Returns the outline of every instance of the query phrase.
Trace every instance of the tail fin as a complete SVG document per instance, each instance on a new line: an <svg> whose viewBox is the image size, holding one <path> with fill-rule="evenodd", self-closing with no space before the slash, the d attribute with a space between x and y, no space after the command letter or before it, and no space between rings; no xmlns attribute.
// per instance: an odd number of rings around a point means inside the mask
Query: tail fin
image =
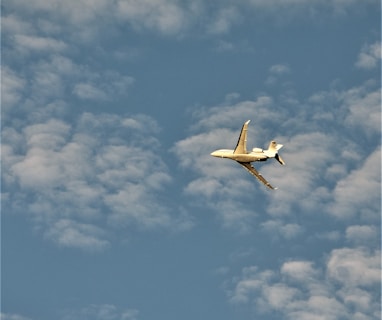
<svg viewBox="0 0 382 320"><path fill-rule="evenodd" d="M276 152L284 146L281 144L277 144L276 141L271 141L268 148L269 151L273 151Z"/></svg>
<svg viewBox="0 0 382 320"><path fill-rule="evenodd" d="M277 144L276 141L271 141L269 145L268 150L265 150L264 153L269 157L274 157L280 164L285 165L285 163L284 161L278 153L278 151L284 146L281 144Z"/></svg>

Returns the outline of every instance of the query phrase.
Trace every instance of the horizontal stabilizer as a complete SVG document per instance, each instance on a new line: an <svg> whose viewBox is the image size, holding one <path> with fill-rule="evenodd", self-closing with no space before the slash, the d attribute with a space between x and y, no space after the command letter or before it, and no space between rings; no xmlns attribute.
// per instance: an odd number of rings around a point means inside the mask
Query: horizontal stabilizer
<svg viewBox="0 0 382 320"><path fill-rule="evenodd" d="M279 154L278 153L275 155L275 159L282 165L285 165L285 162Z"/></svg>

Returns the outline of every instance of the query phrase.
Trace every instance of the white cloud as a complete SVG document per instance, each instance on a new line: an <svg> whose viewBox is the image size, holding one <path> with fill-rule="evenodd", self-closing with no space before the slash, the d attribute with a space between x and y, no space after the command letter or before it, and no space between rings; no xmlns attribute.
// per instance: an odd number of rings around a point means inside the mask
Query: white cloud
<svg viewBox="0 0 382 320"><path fill-rule="evenodd" d="M380 212L381 208L380 203L381 173L381 155L380 148L379 148L368 156L362 166L350 172L348 176L338 182L334 190L334 201L330 206L330 213L341 218L350 218L359 214L364 219L374 221L378 220L380 217Z"/></svg>
<svg viewBox="0 0 382 320"><path fill-rule="evenodd" d="M271 19L285 20L298 17L304 19L308 17L315 17L319 14L329 12L342 14L358 6L358 2L354 0L337 0L333 1L321 0L266 0L224 1L211 5L199 0L178 1L174 0L119 0L111 2L106 0L69 0L65 1L53 0L49 1L39 0L32 1L20 0L14 0L7 5L11 11L17 12L19 16L30 15L35 15L40 17L35 29L39 29L45 33L56 34L68 32L71 40L83 42L91 42L106 30L115 26L115 22L130 24L135 30L146 31L173 36L178 36L191 31L200 30L211 35L217 35L228 32L238 23L247 19L263 21L264 16ZM29 46L36 48L57 46L59 43L49 43L37 36L37 38L28 40ZM8 21L6 26L15 27L14 21ZM375 4L374 0L365 0L366 4ZM30 34L27 36L36 37L36 35ZM41 19L42 15L49 18ZM368 59L362 57L362 61ZM274 14L279 12L283 14Z"/></svg>
<svg viewBox="0 0 382 320"><path fill-rule="evenodd" d="M271 122L281 119L282 115L277 113L272 107L273 105L272 97L264 95L259 97L254 101L249 100L245 101L241 101L234 104L222 105L206 108L204 108L194 111L194 116L197 120L197 122L194 126L193 130L200 129L217 129L230 128L236 131L238 136L243 122L249 119L256 119L255 125L264 127ZM237 137L233 137L233 140L236 144Z"/></svg>
<svg viewBox="0 0 382 320"><path fill-rule="evenodd" d="M253 301L251 298L256 291L264 287L264 283L265 284L273 280L276 274L270 270L260 272L256 266L251 266L243 268L242 273L242 277L236 280L237 282L234 290L230 292L230 301L234 303L247 303Z"/></svg>
<svg viewBox="0 0 382 320"><path fill-rule="evenodd" d="M68 104L69 99L77 97L83 100L90 100L94 103L102 103L106 101L115 101L127 96L131 86L134 82L133 78L127 75L108 69L100 71L95 68L93 69L84 64L78 64L67 57L57 54L48 55L43 59L31 62L22 72L17 72L7 67L3 67L2 72L2 101L4 106L3 123L14 121L12 117L17 114L24 113L29 121L33 122L46 120L53 115L60 117L69 113L72 103Z"/></svg>
<svg viewBox="0 0 382 320"><path fill-rule="evenodd" d="M0 314L0 319L3 320L31 320L30 318L17 314L3 313Z"/></svg>
<svg viewBox="0 0 382 320"><path fill-rule="evenodd" d="M159 200L159 196L172 179L165 164L158 154L160 144L155 135L159 128L153 120L145 116L125 117L109 114L96 115L89 113L83 113L72 126L62 120L52 119L25 127L20 135L7 127L2 130L7 133L3 138L4 164L3 172L6 178L2 191L13 190L7 204L14 210L22 210L32 214L36 225L41 228L47 238L62 246L79 248L87 250L104 249L109 245L109 230L129 227L133 224L142 228L169 228L175 230L189 228L193 225L184 214L176 215L164 202ZM155 158L155 167L151 164Z"/></svg>
<svg viewBox="0 0 382 320"><path fill-rule="evenodd" d="M265 168L263 174L270 180L276 181L275 185L279 188L276 193L270 194L273 199L270 203L268 210L272 215L288 215L292 206L296 206L305 209L304 211L309 211L320 206L322 207L330 197L329 192L325 186L321 185L322 176L316 173L320 172L324 172L330 162L336 160L332 152L336 142L333 136L318 132L293 135L289 140L284 139L283 143L285 147L280 152L286 163L285 167L274 166Z"/></svg>
<svg viewBox="0 0 382 320"><path fill-rule="evenodd" d="M365 248L358 248L354 249L350 248L344 248L338 249L332 251L327 264L328 276L333 280L337 281L342 285L346 287L371 286L379 286L381 279L381 264L380 253L379 251L371 252Z"/></svg>
<svg viewBox="0 0 382 320"><path fill-rule="evenodd" d="M119 96L126 96L128 91L130 87L134 82L134 78L132 77L119 74L118 72L107 71L104 73L95 75L89 74L89 78L93 78L90 83L80 83L75 86L74 91L80 98L97 100L98 99L103 99L112 100Z"/></svg>
<svg viewBox="0 0 382 320"><path fill-rule="evenodd" d="M97 88L92 85L88 83L77 83L72 91L80 98L85 99L104 100L108 97L107 96L101 89Z"/></svg>
<svg viewBox="0 0 382 320"><path fill-rule="evenodd" d="M267 270L261 271L257 266L252 266L243 268L241 277L234 277L235 288L228 292L230 301L239 304L248 304L253 305L257 316L267 313L279 313L283 318L290 319L354 319L355 313L357 319L377 319L380 309L379 290L373 290L379 288L380 282L380 251L371 252L366 249L358 248L341 248L332 251L326 265L322 266L322 271L314 266L313 262L309 261L294 260L286 262L277 270Z"/></svg>
<svg viewBox="0 0 382 320"><path fill-rule="evenodd" d="M226 106L214 107L207 110L196 110L195 115L199 120L194 126L193 131L202 131L176 143L172 149L179 159L181 167L196 172L199 176L192 180L184 189L187 195L198 196L199 201L203 200L207 206L216 211L224 226L229 227L235 226L235 230L248 231L251 227L251 222L257 215L259 208L248 210L244 205L251 197L256 181L252 180L245 171L233 162L221 160L211 157L210 153L216 149L225 148L234 148L239 134L243 119L257 118L261 126L265 125L270 121L278 118L277 114L270 110L271 99L267 97L261 97L255 101L248 101L240 102L232 106ZM251 140L250 144L255 145L256 141Z"/></svg>
<svg viewBox="0 0 382 320"><path fill-rule="evenodd" d="M260 304L266 304L266 307L270 308L274 310L282 310L288 306L295 298L295 297L299 295L299 291L297 289L289 287L283 284L277 284L264 287L262 299L260 300Z"/></svg>
<svg viewBox="0 0 382 320"><path fill-rule="evenodd" d="M233 51L235 49L235 45L231 42L226 41L222 40L219 40L215 47L215 50L219 52L226 52Z"/></svg>
<svg viewBox="0 0 382 320"><path fill-rule="evenodd" d="M346 230L346 239L356 244L360 245L364 245L372 247L373 244L377 243L378 235L378 231L376 227L371 225L351 225L353 226L349 226Z"/></svg>
<svg viewBox="0 0 382 320"><path fill-rule="evenodd" d="M41 12L50 13L53 18L59 19L65 16L71 24L84 25L85 23L94 22L97 18L98 14L102 12L107 13L106 9L110 8L109 2L105 0L70 0L63 2L58 0L54 0L47 2L43 0L38 0L31 2L23 0L16 0L12 2L12 6L19 9L18 12L27 12L28 14Z"/></svg>
<svg viewBox="0 0 382 320"><path fill-rule="evenodd" d="M20 76L9 68L4 65L1 69L1 95L2 107L3 111L10 111L11 108L22 99L23 91L27 82Z"/></svg>
<svg viewBox="0 0 382 320"><path fill-rule="evenodd" d="M372 43L374 44L364 46L362 49L361 53L359 54L358 59L356 63L356 66L363 69L373 69L377 67L380 63L381 57L381 43L379 42Z"/></svg>
<svg viewBox="0 0 382 320"><path fill-rule="evenodd" d="M2 31L4 35L16 35L23 34L25 35L35 31L34 30L33 24L32 24L28 21L19 17L18 15L12 14L7 14L9 15L4 15L2 18Z"/></svg>
<svg viewBox="0 0 382 320"><path fill-rule="evenodd" d="M288 314L289 319L305 320L312 319L333 320L341 318L351 319L344 306L335 298L331 298L323 296L311 296L308 300L296 302L294 305L292 303L291 309Z"/></svg>
<svg viewBox="0 0 382 320"><path fill-rule="evenodd" d="M295 238L303 233L304 229L304 228L299 225L294 223L290 223L284 224L279 220L269 220L261 224L261 227L268 233L273 236L278 235L282 236L284 239L289 240Z"/></svg>
<svg viewBox="0 0 382 320"><path fill-rule="evenodd" d="M53 38L43 37L32 36L17 34L19 35L15 35L14 39L16 47L23 52L34 51L60 52L64 50L67 46L63 41L54 39Z"/></svg>
<svg viewBox="0 0 382 320"><path fill-rule="evenodd" d="M103 304L99 305L93 304L89 306L78 310L67 311L65 316L63 316L62 320L117 320L137 320L140 312L136 309L128 308L129 309L124 308L124 309L111 304Z"/></svg>
<svg viewBox="0 0 382 320"><path fill-rule="evenodd" d="M337 241L341 239L341 235L340 231L336 230L334 231L329 231L321 232L315 235L315 237L321 240Z"/></svg>
<svg viewBox="0 0 382 320"><path fill-rule="evenodd" d="M280 75L288 73L291 71L289 66L285 64L275 64L277 65L272 65L269 70L270 73L273 74Z"/></svg>
<svg viewBox="0 0 382 320"><path fill-rule="evenodd" d="M258 9L270 9L275 11L280 10L287 10L295 14L300 13L300 11L304 12L306 10L312 14L315 14L319 10L327 9L327 8L331 9L336 13L343 13L347 10L357 5L357 0L335 0L331 1L323 0L247 0L248 4ZM368 4L373 4L372 0L365 2Z"/></svg>
<svg viewBox="0 0 382 320"><path fill-rule="evenodd" d="M317 272L318 271L313 268L313 263L309 261L295 261L285 262L282 266L280 272L281 270L281 274L285 275L293 279L304 282L312 278L317 276Z"/></svg>
<svg viewBox="0 0 382 320"><path fill-rule="evenodd" d="M109 246L109 241L104 240L105 235L103 230L93 225L89 224L78 223L74 221L65 219L62 219L47 228L50 228L46 231L45 236L56 243L60 246L67 247L72 247L92 251L96 251L103 250Z"/></svg>
<svg viewBox="0 0 382 320"><path fill-rule="evenodd" d="M216 16L213 20L211 24L207 27L208 32L212 34L221 34L229 32L231 30L232 26L240 22L242 17L241 16L237 8L232 6L231 7L221 8L218 12Z"/></svg>
<svg viewBox="0 0 382 320"><path fill-rule="evenodd" d="M144 28L151 30L158 30L165 34L176 34L182 31L187 24L188 15L186 13L186 8L179 5L177 1L167 0L145 0L141 1L133 0L129 0L125 1L118 1L117 5L118 15L119 19L124 20L130 23L138 29Z"/></svg>
<svg viewBox="0 0 382 320"><path fill-rule="evenodd" d="M265 178L279 189L275 192L266 192L264 206L256 207L257 212L265 209L268 214L279 217L291 215L295 209L301 209L306 214L319 211L347 219L353 218L356 212L361 212L362 218L375 220L379 211L380 167L377 134L380 130L380 122L379 95L372 83L368 82L363 85L348 90L323 92L315 94L304 103L297 101L293 103L293 113L286 114L283 102L280 106L270 96L262 96L254 101L226 101L219 106L194 110L195 125L191 126L190 136L176 143L173 148L182 167L197 174L185 187L185 194L202 197L208 207L211 200L229 202L231 207L239 206L245 200L232 185L240 186L245 184L255 186L250 177L240 174L240 168L232 162L213 158L209 155L212 150L223 148L234 148L241 125L246 119L252 119L248 134L248 147L265 147L268 140L275 139L285 146L280 152L287 166L280 166L275 163L255 164ZM298 225L278 226L269 223L262 226L278 230L280 236L292 238L303 231ZM221 210L220 206L214 206L225 226L234 216ZM343 119L344 127L337 126L339 119ZM365 146L363 137L370 139L370 143ZM365 192L352 192L360 189L369 191ZM260 191L264 191L261 185L257 185ZM358 133L354 136L355 128Z"/></svg>
<svg viewBox="0 0 382 320"><path fill-rule="evenodd" d="M187 26L189 18L196 14L197 7L192 0L190 4L183 5L174 0L120 0L112 2L105 0L71 0L65 1L53 0L48 2L39 0L33 2L22 0L14 0L10 5L21 15L26 14L30 15L42 13L47 14L52 21L59 21L62 31L71 29L71 38L87 42L91 41L105 29L110 27L116 21L129 23L137 30L149 30L153 32L158 32L169 35L178 34ZM43 24L37 26L46 31L46 27L49 21L45 20ZM102 19L98 18L102 15Z"/></svg>
<svg viewBox="0 0 382 320"><path fill-rule="evenodd" d="M345 120L345 124L354 128L362 128L367 135L379 134L381 129L381 94L380 89L373 91L366 87L360 87L358 88L353 88L347 91L343 96L344 106L348 111Z"/></svg>
<svg viewBox="0 0 382 320"><path fill-rule="evenodd" d="M269 69L269 75L265 82L268 85L272 85L276 84L279 79L283 76L290 73L291 71L290 67L288 65L284 64L275 64L277 65L272 65Z"/></svg>

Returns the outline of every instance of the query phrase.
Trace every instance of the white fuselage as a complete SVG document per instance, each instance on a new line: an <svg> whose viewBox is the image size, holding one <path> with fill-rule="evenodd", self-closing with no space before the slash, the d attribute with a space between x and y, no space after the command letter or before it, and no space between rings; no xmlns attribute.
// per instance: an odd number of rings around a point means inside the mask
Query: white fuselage
<svg viewBox="0 0 382 320"><path fill-rule="evenodd" d="M251 152L249 152L245 154L236 154L235 155L234 150L227 149L223 149L217 150L211 153L211 155L215 157L226 158L234 160L240 162L247 162L264 161L270 158L264 151L264 150L257 148L256 148Z"/></svg>

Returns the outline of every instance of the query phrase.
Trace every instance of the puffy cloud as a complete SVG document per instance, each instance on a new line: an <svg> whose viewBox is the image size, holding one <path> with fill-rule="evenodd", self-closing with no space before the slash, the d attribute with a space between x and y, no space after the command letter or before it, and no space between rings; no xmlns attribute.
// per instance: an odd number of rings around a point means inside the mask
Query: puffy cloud
<svg viewBox="0 0 382 320"><path fill-rule="evenodd" d="M98 305L94 304L87 307L81 308L83 309L77 310L67 311L65 316L63 316L62 320L85 320L89 319L106 320L112 320L116 319L123 320L137 320L140 312L136 309L123 309L111 304L104 304Z"/></svg>
<svg viewBox="0 0 382 320"><path fill-rule="evenodd" d="M19 34L14 37L15 44L18 50L25 52L32 51L39 51L58 52L62 51L68 46L62 41L51 38L45 37L31 36Z"/></svg>
<svg viewBox="0 0 382 320"><path fill-rule="evenodd" d="M275 277L274 273L270 270L268 270L261 272L259 270L256 266L244 267L242 271L242 276L237 282L234 290L230 292L230 301L234 303L247 303L253 301L251 298L254 292L263 288L265 284L269 282Z"/></svg>
<svg viewBox="0 0 382 320"><path fill-rule="evenodd" d="M355 314L357 319L377 319L380 311L380 290L372 290L380 286L380 251L370 252L366 249L358 248L341 248L332 251L326 264L322 268L323 272L319 269L315 268L313 262L309 261L294 260L286 262L277 270L260 270L257 266L252 266L243 268L241 277L234 277L235 288L228 292L231 302L242 304L254 304L257 316L263 313L272 313L277 312L287 319L354 319Z"/></svg>
<svg viewBox="0 0 382 320"><path fill-rule="evenodd" d="M16 0L12 2L12 7L17 8L19 13L25 13L29 14L40 13L48 13L50 17L56 21L60 21L62 26L66 26L71 28L75 28L78 32L74 33L73 37L78 37L83 40L90 41L95 35L97 30L101 31L109 22L118 20L129 23L138 30L147 29L151 31L158 31L165 34L177 34L187 25L188 13L193 13L192 9L198 7L191 2L190 5L182 6L177 1L171 0L146 0L142 1L130 0L119 0L114 2L110 2L105 0L84 0L76 1L70 0L65 2L54 0L48 3L39 0L32 3L24 0ZM98 19L100 15L104 16L102 20Z"/></svg>
<svg viewBox="0 0 382 320"><path fill-rule="evenodd" d="M42 229L46 237L62 246L93 250L105 249L109 244L109 229L129 227L133 224L143 228L152 228L163 227L183 230L191 226L186 216L173 214L172 209L166 206L158 197L171 180L167 167L156 151L161 146L155 136L157 125L150 126L153 120L144 116L124 117L108 114L96 115L84 112L75 124L71 125L61 120L53 119L40 123L26 126L20 135L7 128L3 141L5 149L3 171L6 177L3 191L13 190L6 206L14 210L23 210L32 215L36 224ZM155 157L155 168L151 163Z"/></svg>
<svg viewBox="0 0 382 320"><path fill-rule="evenodd" d="M53 115L61 117L67 113L73 103L68 104L75 96L81 100L90 100L94 103L101 103L105 101L115 101L127 95L131 86L134 82L134 78L116 71L108 70L99 71L84 64L77 64L71 59L63 55L53 54L45 57L37 62L34 59L25 70L17 72L7 67L3 68L3 83L2 90L4 106L3 123L14 120L15 115L19 116L20 112L25 113L29 121L39 121L46 120Z"/></svg>
<svg viewBox="0 0 382 320"><path fill-rule="evenodd" d="M331 8L337 12L342 12L347 9L357 4L357 0L335 0L331 1L323 0L270 0L269 1L265 0L247 0L248 4L255 7L254 8L279 10L280 8L287 9L289 6L289 9L302 9L300 10L306 9L309 7L316 7L317 10L327 7ZM372 4L372 1L368 1L368 3Z"/></svg>
<svg viewBox="0 0 382 320"><path fill-rule="evenodd" d="M107 28L112 28L115 22L130 24L137 31L148 31L162 34L179 36L191 30L200 29L207 33L214 35L228 32L243 19L250 19L258 19L264 16L273 19L284 19L290 17L299 17L303 18L327 11L343 13L358 6L358 2L354 0L337 0L333 1L319 0L308 1L304 0L264 0L224 1L213 5L207 4L199 0L178 1L174 0L119 0L111 2L106 0L70 0L66 1L52 0L48 2L41 0L32 1L20 0L14 0L6 6L21 15L27 14L31 15L44 13L47 18L43 22L40 17L37 27L45 32L55 30L59 32L70 29L71 38L78 39L88 42ZM60 22L60 28L55 24L51 21ZM373 5L374 1L370 0L366 3ZM282 14L273 14L282 9ZM43 39L39 39L39 48ZM33 46L37 45L36 38ZM6 24L12 26L11 21Z"/></svg>
<svg viewBox="0 0 382 320"><path fill-rule="evenodd" d="M301 281L307 281L307 280L317 276L317 272L318 271L313 268L313 263L309 261L289 261L291 262L286 262L282 265L281 270L280 270L282 274L294 279Z"/></svg>
<svg viewBox="0 0 382 320"><path fill-rule="evenodd" d="M357 214L360 214L363 219L374 221L380 218L380 209L381 211L380 197L381 175L380 177L381 167L381 155L380 148L379 148L368 156L362 166L350 172L348 176L338 182L334 190L334 201L330 206L330 213L341 218L347 218L352 217ZM362 189L362 193L358 191Z"/></svg>
<svg viewBox="0 0 382 320"><path fill-rule="evenodd" d="M269 75L265 82L268 85L272 85L276 84L279 79L283 76L289 74L291 71L290 67L288 65L284 64L275 64L277 65L272 65L269 69Z"/></svg>
<svg viewBox="0 0 382 320"><path fill-rule="evenodd" d="M78 223L74 221L65 219L62 219L51 225L45 235L47 238L54 241L60 246L67 247L71 247L83 249L93 251L103 250L109 246L109 241L103 239L104 237L104 232L102 229L90 224Z"/></svg>
<svg viewBox="0 0 382 320"><path fill-rule="evenodd" d="M305 320L310 319L323 319L334 320L339 318L343 318L350 319L350 315L347 312L344 306L335 298L331 298L323 296L312 296L307 300L298 302L292 305L292 309L288 314L288 318L291 319Z"/></svg>
<svg viewBox="0 0 382 320"><path fill-rule="evenodd" d="M294 238L298 236L302 233L304 229L299 225L294 223L290 223L284 224L279 220L270 220L261 224L262 227L265 231L274 236L276 234L280 235L285 239L289 240Z"/></svg>
<svg viewBox="0 0 382 320"><path fill-rule="evenodd" d="M143 28L151 30L157 30L165 34L176 34L183 30L187 22L187 18L186 9L179 5L178 1L166 0L145 0L141 1L135 0L129 0L125 1L117 1L117 16L122 20L124 20L132 24L135 28L139 29Z"/></svg>
<svg viewBox="0 0 382 320"><path fill-rule="evenodd" d="M208 32L212 34L219 34L226 33L231 30L231 26L241 21L241 16L237 8L236 8L232 6L231 7L221 8L218 12L216 17L212 22L207 28ZM227 47L224 49L228 49Z"/></svg>
<svg viewBox="0 0 382 320"><path fill-rule="evenodd" d="M76 84L73 90L74 94L75 94L80 98L84 99L105 100L107 97L106 93L101 90L101 89L97 88L91 84L87 83L79 83L77 84Z"/></svg>
<svg viewBox="0 0 382 320"><path fill-rule="evenodd" d="M24 0L16 0L12 2L12 6L18 8L22 12L27 12L28 14L40 12L49 13L56 19L66 16L71 23L84 25L83 24L95 21L100 12L107 12L107 8L111 9L107 0L81 0L77 1L69 0L64 3L58 0L55 0L48 2L41 0L37 0L32 3Z"/></svg>
<svg viewBox="0 0 382 320"><path fill-rule="evenodd" d="M362 128L368 136L379 134L381 126L381 94L380 90L371 91L368 87L360 87L358 88L352 88L343 94L343 100L344 106L348 112L345 119L345 124L350 127L357 128Z"/></svg>
<svg viewBox="0 0 382 320"><path fill-rule="evenodd" d="M73 92L76 96L82 99L95 100L113 100L115 96L126 94L128 88L133 84L134 80L132 77L119 75L118 73L114 72L108 72L101 79L90 80L90 82L81 82L77 83L74 87Z"/></svg>
<svg viewBox="0 0 382 320"><path fill-rule="evenodd" d="M265 307L270 308L276 310L282 310L288 306L295 298L300 293L297 289L289 287L285 285L281 284L274 284L276 285L265 286L263 293L262 299L259 300L261 307Z"/></svg>
<svg viewBox="0 0 382 320"><path fill-rule="evenodd" d="M349 226L346 230L346 239L354 243L361 245L361 244L370 246L371 248L376 242L377 244L378 235L379 233L376 227L371 225L352 225L354 226Z"/></svg>
<svg viewBox="0 0 382 320"><path fill-rule="evenodd" d="M337 249L332 251L327 264L329 277L334 280L337 281L346 287L371 286L380 284L381 278L381 264L380 253L379 251L371 252L364 248L359 248L355 249L349 248L343 248L341 249Z"/></svg>
<svg viewBox="0 0 382 320"><path fill-rule="evenodd" d="M356 66L363 69L373 69L377 67L380 62L381 58L381 43L379 42L372 43L374 44L364 46L361 52L358 57L358 59L356 63Z"/></svg>
<svg viewBox="0 0 382 320"><path fill-rule="evenodd" d="M26 84L25 80L11 69L5 66L1 67L1 79L2 83L1 87L2 103L2 107L4 111L8 111L17 103L22 99L22 95Z"/></svg>
<svg viewBox="0 0 382 320"><path fill-rule="evenodd" d="M0 314L0 319L3 320L31 320L30 318L17 314L3 313Z"/></svg>
<svg viewBox="0 0 382 320"><path fill-rule="evenodd" d="M293 215L295 210L308 214L312 212L320 212L348 219L353 218L356 212L361 212L362 218L375 220L380 209L379 203L380 177L380 154L377 137L380 127L379 95L373 84L369 83L347 90L316 93L305 102L295 101L292 105L288 105L289 113L285 112L284 103L268 96L260 96L256 101L238 101L226 100L222 105L196 109L193 114L195 122L190 131L190 136L176 143L173 150L177 155L181 166L197 174L184 189L187 195L200 196L208 206L219 201L230 202L230 206L239 208L249 191L240 195L238 191L245 184L253 188L256 183L240 172L240 168L231 161L215 159L208 154L215 149L226 148L234 148L242 123L247 119L252 119L248 133L248 146L267 147L265 142L274 139L285 146L280 152L287 165L283 167L273 163L266 164L254 163L267 180L279 189L275 192L267 192L261 205L256 205L256 212L266 211L270 215L281 217ZM277 228L281 236L290 238L303 231L297 225L289 224L284 226L269 222L262 224L263 228ZM232 215L222 212L220 206L214 205L214 209L222 216L224 225L229 221L233 222ZM343 119L345 127L338 127L338 119ZM371 142L364 146L364 138L368 138ZM368 192L352 192L359 189L368 190ZM259 190L266 191L259 184ZM276 66L274 73L281 68ZM359 134L354 136L355 128Z"/></svg>
<svg viewBox="0 0 382 320"><path fill-rule="evenodd" d="M273 74L279 75L289 73L291 71L289 66L285 64L275 64L277 65L272 65L269 70L270 73Z"/></svg>
<svg viewBox="0 0 382 320"><path fill-rule="evenodd" d="M19 34L27 34L34 30L34 29L31 23L22 19L17 15L13 14L8 14L10 15L4 15L4 17L2 17L2 30L5 35L10 34L16 35Z"/></svg>
<svg viewBox="0 0 382 320"><path fill-rule="evenodd" d="M228 227L232 226L241 231L248 231L251 227L251 222L261 208L247 210L243 204L249 199L254 186L253 181L249 179L246 172L236 164L230 161L224 161L211 157L210 153L215 149L224 148L234 148L239 134L243 119L251 118L255 115L266 124L272 111L267 109L271 100L267 97L261 97L257 100L240 102L233 106L215 107L205 110L197 110L195 115L199 120L193 128L195 134L176 143L172 149L177 156L182 167L193 170L199 175L185 187L185 194L197 197L205 201L205 205L217 212L224 226Z"/></svg>
<svg viewBox="0 0 382 320"><path fill-rule="evenodd" d="M286 167L276 166L264 168L263 175L276 182L279 189L275 193L271 194L272 200L269 205L268 212L275 216L288 215L294 206L306 209L303 211L309 211L320 206L322 207L330 197L327 187L321 184L322 177L316 172L324 172L328 166L328 162L335 160L332 151L336 143L334 137L321 132L305 133L294 135L288 140L281 141L285 146L280 152L286 163ZM300 196L296 197L297 193Z"/></svg>

